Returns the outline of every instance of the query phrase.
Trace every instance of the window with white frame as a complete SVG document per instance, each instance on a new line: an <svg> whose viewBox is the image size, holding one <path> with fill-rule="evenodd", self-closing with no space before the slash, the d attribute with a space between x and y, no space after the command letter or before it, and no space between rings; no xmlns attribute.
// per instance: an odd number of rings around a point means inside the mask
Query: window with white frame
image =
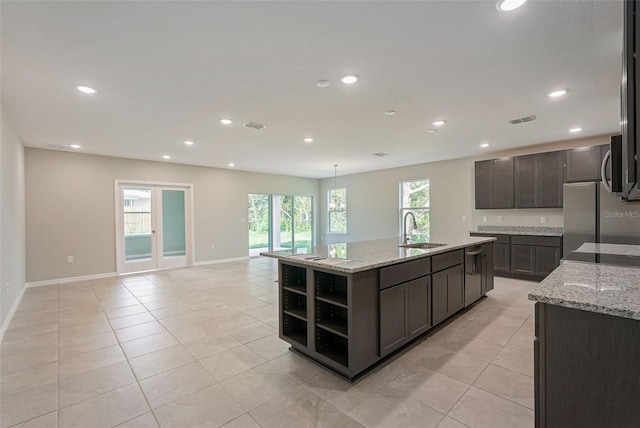
<svg viewBox="0 0 640 428"><path fill-rule="evenodd" d="M402 181L400 184L400 235L404 230L411 235L424 235L428 237L430 233L430 211L429 180L427 179L420 180ZM413 229L413 224L411 219L407 219L407 225L401 224L408 212L412 212L416 220L417 229Z"/></svg>
<svg viewBox="0 0 640 428"><path fill-rule="evenodd" d="M335 188L329 190L327 194L328 198L327 204L328 208L328 233L347 233L347 223L346 200L346 188Z"/></svg>

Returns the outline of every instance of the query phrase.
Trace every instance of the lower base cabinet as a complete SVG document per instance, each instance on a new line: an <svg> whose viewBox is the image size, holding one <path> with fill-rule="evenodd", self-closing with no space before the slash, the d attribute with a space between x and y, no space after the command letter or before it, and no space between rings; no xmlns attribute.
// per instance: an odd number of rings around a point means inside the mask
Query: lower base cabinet
<svg viewBox="0 0 640 428"><path fill-rule="evenodd" d="M534 354L535 426L539 428L584 428L623 427L635 428L640 426L640 359L640 320L626 318L536 302Z"/></svg>
<svg viewBox="0 0 640 428"><path fill-rule="evenodd" d="M431 305L430 301L431 289L431 279L428 275L408 282L385 289L380 291L380 349L381 357L388 355L428 330L431 326Z"/></svg>
<svg viewBox="0 0 640 428"><path fill-rule="evenodd" d="M436 325L464 307L464 269L462 264L460 264L433 274L432 277L432 307L433 325Z"/></svg>

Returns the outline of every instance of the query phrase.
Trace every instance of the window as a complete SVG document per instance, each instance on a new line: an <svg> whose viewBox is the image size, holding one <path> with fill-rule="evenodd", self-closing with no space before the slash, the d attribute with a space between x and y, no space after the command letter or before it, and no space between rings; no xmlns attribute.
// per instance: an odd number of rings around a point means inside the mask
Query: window
<svg viewBox="0 0 640 428"><path fill-rule="evenodd" d="M328 233L347 233L346 199L346 188L339 188L335 189L328 190Z"/></svg>
<svg viewBox="0 0 640 428"><path fill-rule="evenodd" d="M400 183L400 235L405 226L407 233L414 234L424 235L428 236L430 232L430 216L429 211L430 207L429 196L429 179L405 181ZM417 226L417 230L412 230L411 220L407 219L407 226L402 224L404 218L407 212L412 212L415 217Z"/></svg>

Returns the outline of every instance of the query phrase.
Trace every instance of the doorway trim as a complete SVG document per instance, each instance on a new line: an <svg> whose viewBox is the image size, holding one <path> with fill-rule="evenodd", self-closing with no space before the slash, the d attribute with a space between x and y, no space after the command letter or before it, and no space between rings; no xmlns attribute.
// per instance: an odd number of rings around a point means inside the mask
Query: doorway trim
<svg viewBox="0 0 640 428"><path fill-rule="evenodd" d="M193 184L189 183L147 181L115 179L114 184L115 233L116 255L116 273L119 275L131 274L136 272L126 272L124 268L124 250L125 252L123 229L123 203L120 192L122 187L131 186L139 186L159 188L172 188L185 190L185 213L186 265L179 267L193 266L195 250L194 233ZM151 271L163 270L171 268L156 268Z"/></svg>

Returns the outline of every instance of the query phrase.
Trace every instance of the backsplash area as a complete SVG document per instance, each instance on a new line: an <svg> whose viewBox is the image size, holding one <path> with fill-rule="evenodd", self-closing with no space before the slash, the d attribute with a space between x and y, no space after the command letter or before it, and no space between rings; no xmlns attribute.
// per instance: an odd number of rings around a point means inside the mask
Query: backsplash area
<svg viewBox="0 0 640 428"><path fill-rule="evenodd" d="M477 230L479 232L493 233L537 235L550 236L562 236L563 232L563 227L546 227L524 226L505 226L483 225L478 225Z"/></svg>

